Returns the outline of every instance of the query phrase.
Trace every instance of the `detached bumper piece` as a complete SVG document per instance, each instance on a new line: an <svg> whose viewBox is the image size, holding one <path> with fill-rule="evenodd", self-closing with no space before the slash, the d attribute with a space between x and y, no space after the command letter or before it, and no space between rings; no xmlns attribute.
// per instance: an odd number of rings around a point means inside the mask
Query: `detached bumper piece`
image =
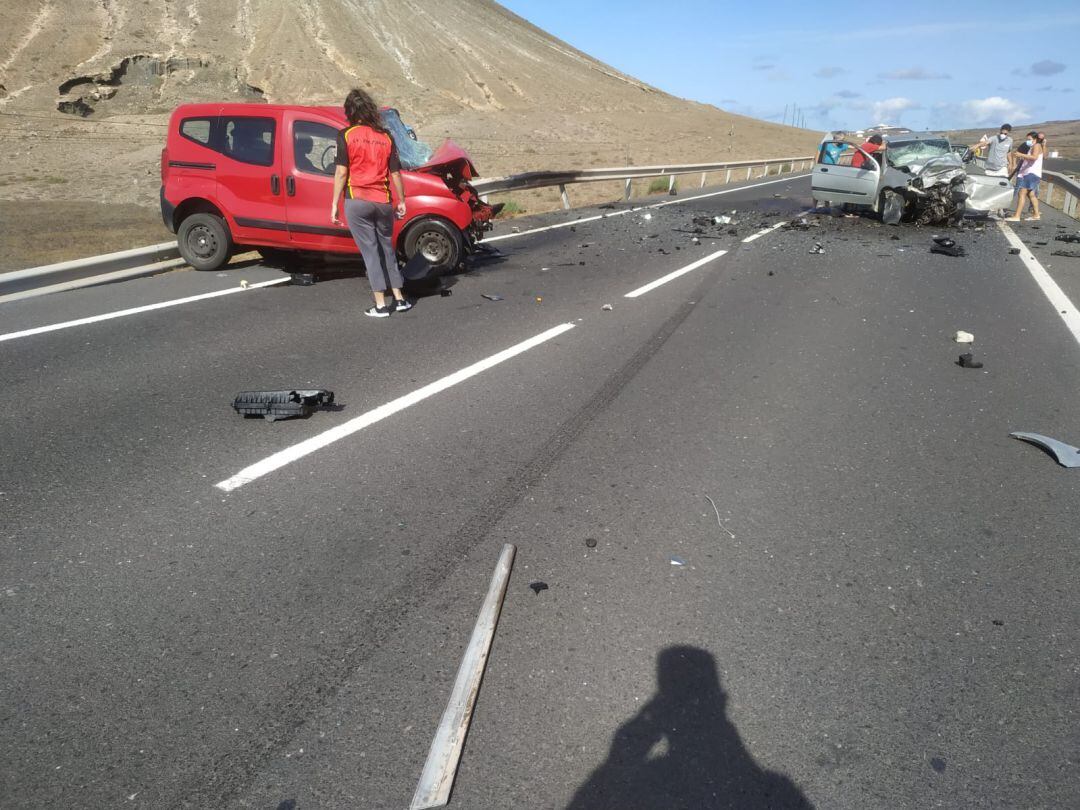
<svg viewBox="0 0 1080 810"><path fill-rule="evenodd" d="M296 417L309 417L316 409L334 404L334 392L322 389L305 390L259 391L241 392L235 397L232 406L237 413L247 418L261 417L269 421L274 421Z"/></svg>

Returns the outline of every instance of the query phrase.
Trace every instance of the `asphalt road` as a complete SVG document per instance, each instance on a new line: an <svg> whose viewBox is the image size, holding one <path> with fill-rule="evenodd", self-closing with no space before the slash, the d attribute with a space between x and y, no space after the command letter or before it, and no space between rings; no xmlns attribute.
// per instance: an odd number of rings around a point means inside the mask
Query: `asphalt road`
<svg viewBox="0 0 1080 810"><path fill-rule="evenodd" d="M1079 444L1080 344L995 224L954 234L967 257L930 255L930 231L814 215L807 230L774 228L810 205L807 180L785 180L626 214L625 207L558 213L501 227L495 256L423 293L413 311L381 322L364 318L366 282L344 274L305 288L282 284L241 291L238 283L280 280L280 270L247 265L220 275L186 272L9 304L0 308L3 466L0 471L0 795L6 808L407 808L503 542L519 549L450 806L465 808L1059 808L1080 806L1080 614L1077 473L1007 434L1027 429ZM331 387L341 409L276 424L238 418L228 406L236 391L280 387ZM1046 255L1068 224L1053 215L1015 229L1074 302L1080 260ZM541 334L547 339L361 429L363 415ZM352 431L227 493L214 486L279 452L346 424ZM24 336L23 331L218 290L238 292ZM973 331L981 370L958 368L955 330ZM724 249L728 252L633 299L625 295ZM692 221L735 211L736 230Z"/></svg>

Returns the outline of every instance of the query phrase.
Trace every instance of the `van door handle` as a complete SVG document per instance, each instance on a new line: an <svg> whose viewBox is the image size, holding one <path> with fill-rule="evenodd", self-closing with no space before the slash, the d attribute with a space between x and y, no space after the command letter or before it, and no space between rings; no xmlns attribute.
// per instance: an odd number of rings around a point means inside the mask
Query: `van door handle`
<svg viewBox="0 0 1080 810"><path fill-rule="evenodd" d="M276 195L280 194L280 177L276 174L272 174L270 179L271 183L271 189L273 194Z"/></svg>
<svg viewBox="0 0 1080 810"><path fill-rule="evenodd" d="M288 196L295 196L296 190L295 178L291 176L287 176L285 182L286 188L286 192Z"/></svg>
<svg viewBox="0 0 1080 810"><path fill-rule="evenodd" d="M820 171L827 174L828 170L829 169L825 168L821 168Z"/></svg>

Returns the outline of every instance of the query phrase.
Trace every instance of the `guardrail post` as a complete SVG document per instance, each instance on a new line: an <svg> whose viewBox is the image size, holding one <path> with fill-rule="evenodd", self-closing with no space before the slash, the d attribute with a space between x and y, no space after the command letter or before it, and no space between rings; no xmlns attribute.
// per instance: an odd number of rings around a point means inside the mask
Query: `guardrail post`
<svg viewBox="0 0 1080 810"><path fill-rule="evenodd" d="M727 169L726 172L725 181L725 185L730 183L731 181L731 169Z"/></svg>
<svg viewBox="0 0 1080 810"><path fill-rule="evenodd" d="M560 184L559 189L562 202L564 209L570 209L571 207L570 201L564 184Z"/></svg>
<svg viewBox="0 0 1080 810"><path fill-rule="evenodd" d="M625 181L624 200L629 200L631 196L632 190L632 181L629 177Z"/></svg>
<svg viewBox="0 0 1080 810"><path fill-rule="evenodd" d="M1076 214L1076 210L1077 198L1070 193L1066 193L1063 208L1064 212L1069 216L1075 218Z"/></svg>
<svg viewBox="0 0 1080 810"><path fill-rule="evenodd" d="M704 188L706 181L706 173L702 171L700 183L700 188Z"/></svg>
<svg viewBox="0 0 1080 810"><path fill-rule="evenodd" d="M669 195L674 188L676 177L675 179L675 175L671 175L669 179L669 184L668 189Z"/></svg>
<svg viewBox="0 0 1080 810"><path fill-rule="evenodd" d="M750 180L752 176L752 167L747 167L747 175L745 179Z"/></svg>

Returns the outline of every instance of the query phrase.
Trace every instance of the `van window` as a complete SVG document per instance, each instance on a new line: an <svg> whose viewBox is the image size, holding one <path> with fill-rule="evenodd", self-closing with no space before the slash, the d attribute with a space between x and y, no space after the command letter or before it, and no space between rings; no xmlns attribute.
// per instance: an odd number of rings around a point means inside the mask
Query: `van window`
<svg viewBox="0 0 1080 810"><path fill-rule="evenodd" d="M189 118L182 121L180 127L181 135L186 138L202 145L209 145L211 136L211 118Z"/></svg>
<svg viewBox="0 0 1080 810"><path fill-rule="evenodd" d="M314 122L298 120L293 125L293 148L294 162L297 170L308 173L332 176L335 171L335 162L337 146L337 137L339 130L327 125Z"/></svg>
<svg viewBox="0 0 1080 810"><path fill-rule="evenodd" d="M275 120L271 118L255 117L224 117L224 138L220 152L233 159L245 163L263 166L271 166L274 161Z"/></svg>

